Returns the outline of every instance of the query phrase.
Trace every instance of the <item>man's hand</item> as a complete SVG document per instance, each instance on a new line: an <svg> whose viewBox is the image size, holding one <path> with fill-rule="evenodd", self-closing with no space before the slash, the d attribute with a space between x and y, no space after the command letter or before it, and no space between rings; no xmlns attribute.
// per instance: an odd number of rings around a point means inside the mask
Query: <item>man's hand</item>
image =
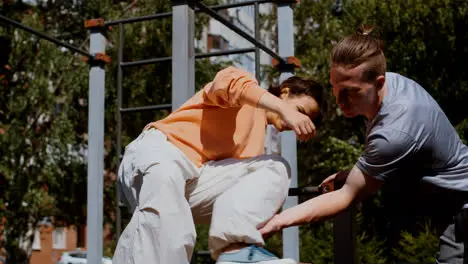
<svg viewBox="0 0 468 264"><path fill-rule="evenodd" d="M284 227L283 226L280 214L276 214L278 215L273 216L264 226L259 229L261 230L259 230L264 238L265 239L269 238L277 232L282 231L280 230Z"/></svg>
<svg viewBox="0 0 468 264"><path fill-rule="evenodd" d="M299 112L295 107L291 106L292 107L284 107L280 113L285 124L296 133L298 139L302 141L306 141L313 137L316 133L316 129L310 117Z"/></svg>
<svg viewBox="0 0 468 264"><path fill-rule="evenodd" d="M348 208L363 192L377 191L380 187L382 183L373 177L365 175L360 169L355 166L348 172L340 172L328 177L324 182L342 180L346 181L340 189L320 195L300 204L287 209L272 217L264 226L259 228L261 234L265 237L269 237L284 228L310 223L314 223L328 219Z"/></svg>
<svg viewBox="0 0 468 264"><path fill-rule="evenodd" d="M342 186L345 182L348 176L349 172L350 171L341 171L327 177L327 178L322 181L319 186L325 186L329 184L330 182L334 182L335 187L338 186Z"/></svg>

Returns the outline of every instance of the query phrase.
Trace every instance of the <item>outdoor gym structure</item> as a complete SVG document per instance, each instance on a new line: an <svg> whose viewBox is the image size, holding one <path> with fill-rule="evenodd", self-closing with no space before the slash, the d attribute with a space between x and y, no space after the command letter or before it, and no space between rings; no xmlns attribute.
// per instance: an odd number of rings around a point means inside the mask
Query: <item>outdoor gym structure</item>
<svg viewBox="0 0 468 264"><path fill-rule="evenodd" d="M153 111L163 109L177 109L195 93L195 59L251 52L255 52L255 70L258 81L260 74L260 49L273 58L275 67L280 73L280 82L294 75L295 68L300 67L300 61L294 57L294 35L293 8L294 0L249 0L242 2L213 6L207 6L199 0L172 0L172 12L161 13L139 17L129 18L106 22L103 18L87 20L84 25L90 32L90 44L89 53L1 15L0 21L28 32L66 48L85 57L90 66L89 77L88 157L87 218L87 256L89 264L99 264L102 257L103 247L103 182L104 160L104 119L105 65L111 61L106 54L106 32L110 26L118 25L119 35L117 66L117 92L118 96L117 145L119 160L122 156L122 114L141 111ZM126 108L122 108L122 88L123 68L159 63L172 61L172 72L178 72L172 76L172 103L168 104ZM123 62L124 24L134 23L172 17L172 57L154 58L127 62ZM204 12L241 36L251 43L253 47L225 51L196 54L194 48L194 19L197 12ZM353 207L334 218L334 258L336 264L357 264ZM297 183L297 161L296 138L294 132L283 132L281 136L281 155L291 164L292 178L290 191L284 207L288 208L297 204L299 195L319 195L332 189L313 187L298 188ZM278 42L278 54L260 42L259 15L259 4L272 2L277 5ZM254 5L255 38L249 35L216 12L220 10ZM283 256L299 261L299 227L291 227L283 230ZM122 205L117 191L116 226L117 239L120 235L122 226L120 210Z"/></svg>

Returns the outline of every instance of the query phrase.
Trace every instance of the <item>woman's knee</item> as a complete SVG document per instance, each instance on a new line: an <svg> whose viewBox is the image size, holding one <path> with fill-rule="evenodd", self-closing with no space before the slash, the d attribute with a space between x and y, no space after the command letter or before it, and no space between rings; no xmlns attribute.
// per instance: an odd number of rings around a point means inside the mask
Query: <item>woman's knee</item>
<svg viewBox="0 0 468 264"><path fill-rule="evenodd" d="M270 155L264 155L260 157L260 161L259 166L269 169L272 173L273 174L269 176L269 179L273 180L273 178L280 180L279 184L283 183L289 185L289 180L291 177L291 168L287 160L282 157L282 156L274 154Z"/></svg>

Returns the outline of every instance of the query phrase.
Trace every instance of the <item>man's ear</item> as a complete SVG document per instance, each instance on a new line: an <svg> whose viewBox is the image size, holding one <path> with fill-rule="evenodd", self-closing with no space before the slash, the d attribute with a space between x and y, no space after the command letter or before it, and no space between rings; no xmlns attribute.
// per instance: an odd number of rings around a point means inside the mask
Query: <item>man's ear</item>
<svg viewBox="0 0 468 264"><path fill-rule="evenodd" d="M383 75L379 75L376 80L376 86L378 90L380 90L384 87L385 81L385 76Z"/></svg>

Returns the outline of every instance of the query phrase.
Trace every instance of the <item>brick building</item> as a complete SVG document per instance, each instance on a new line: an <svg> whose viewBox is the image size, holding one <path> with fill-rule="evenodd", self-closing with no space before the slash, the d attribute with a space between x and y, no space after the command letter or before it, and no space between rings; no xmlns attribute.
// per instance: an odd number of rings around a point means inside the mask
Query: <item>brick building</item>
<svg viewBox="0 0 468 264"><path fill-rule="evenodd" d="M32 255L30 264L56 264L58 261L62 253L67 251L86 250L86 227L79 228L75 226L61 227L54 227L51 225L41 225L41 227L36 230L34 238ZM106 226L103 231L103 238L104 244L112 242L112 236L110 226Z"/></svg>
<svg viewBox="0 0 468 264"><path fill-rule="evenodd" d="M33 250L30 264L54 264L58 262L59 258L64 251L74 251L78 248L83 248L85 244L83 241L86 233L84 228L78 228L74 226L64 227L54 227L51 225L41 225L35 232L33 244Z"/></svg>

